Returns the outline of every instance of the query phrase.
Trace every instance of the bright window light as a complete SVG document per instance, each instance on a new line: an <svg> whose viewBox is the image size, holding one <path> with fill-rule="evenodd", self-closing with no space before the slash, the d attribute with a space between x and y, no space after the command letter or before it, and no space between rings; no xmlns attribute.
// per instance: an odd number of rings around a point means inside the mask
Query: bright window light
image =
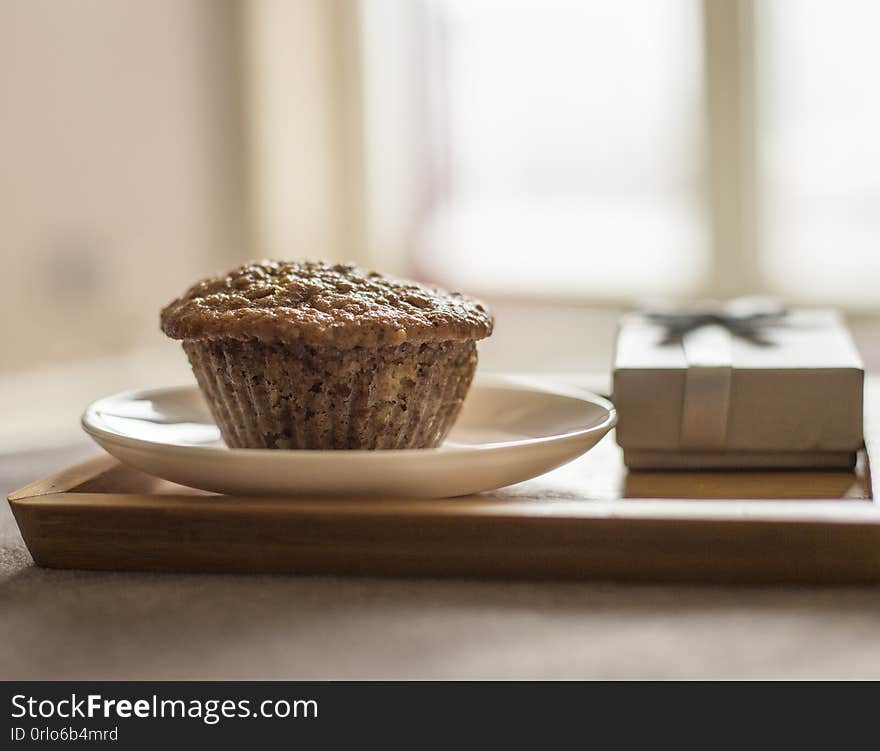
<svg viewBox="0 0 880 751"><path fill-rule="evenodd" d="M419 263L430 277L466 282L471 289L519 293L604 297L692 292L704 282L710 262L704 200L702 64L699 3L692 0L549 1L545 0L436 0L430 4L432 50L427 61L434 86L434 107L437 136L436 201L421 237Z"/></svg>
<svg viewBox="0 0 880 751"><path fill-rule="evenodd" d="M795 3L777 0L756 3L758 42L759 119L758 135L762 238L760 263L769 287L808 300L877 306L880 273L880 45L876 42L880 21L880 4L874 0L799 0Z"/></svg>

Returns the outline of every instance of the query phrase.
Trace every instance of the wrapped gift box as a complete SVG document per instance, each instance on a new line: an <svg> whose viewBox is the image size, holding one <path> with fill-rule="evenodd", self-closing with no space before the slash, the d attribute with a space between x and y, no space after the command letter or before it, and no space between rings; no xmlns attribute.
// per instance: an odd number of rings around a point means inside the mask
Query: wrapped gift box
<svg viewBox="0 0 880 751"><path fill-rule="evenodd" d="M841 315L831 310L797 310L774 316L725 318L725 314L689 318L634 312L621 321L614 363L614 400L618 413L617 438L629 467L640 469L698 468L733 468L852 467L862 442L863 366Z"/></svg>

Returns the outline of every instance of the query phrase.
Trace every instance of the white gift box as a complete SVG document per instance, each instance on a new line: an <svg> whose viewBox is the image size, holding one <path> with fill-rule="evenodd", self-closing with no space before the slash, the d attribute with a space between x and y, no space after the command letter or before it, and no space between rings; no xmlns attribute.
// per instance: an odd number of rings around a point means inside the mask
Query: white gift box
<svg viewBox="0 0 880 751"><path fill-rule="evenodd" d="M624 316L618 336L613 377L614 402L618 413L617 439L628 467L640 469L699 468L735 468L852 467L863 441L862 426L864 368L841 315L833 310L795 310L758 325L758 337L742 336L735 327L718 324L698 325L671 339L669 326L642 312Z"/></svg>

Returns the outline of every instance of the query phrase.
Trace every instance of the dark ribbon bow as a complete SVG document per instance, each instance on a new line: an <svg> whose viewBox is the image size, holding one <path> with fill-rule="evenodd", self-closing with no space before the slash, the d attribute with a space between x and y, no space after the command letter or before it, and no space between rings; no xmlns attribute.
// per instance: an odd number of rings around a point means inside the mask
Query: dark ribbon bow
<svg viewBox="0 0 880 751"><path fill-rule="evenodd" d="M665 345L680 343L685 335L704 326L717 325L726 329L733 335L760 346L770 346L774 343L765 336L766 327L781 323L786 315L786 310L778 302L759 298L741 298L720 306L690 310L672 311L655 311L646 313L646 317L664 328L664 338L661 343Z"/></svg>

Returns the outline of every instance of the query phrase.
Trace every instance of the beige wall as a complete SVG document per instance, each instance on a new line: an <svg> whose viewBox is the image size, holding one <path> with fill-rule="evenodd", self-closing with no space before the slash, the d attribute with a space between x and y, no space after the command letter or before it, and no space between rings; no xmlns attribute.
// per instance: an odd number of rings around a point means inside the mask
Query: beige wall
<svg viewBox="0 0 880 751"><path fill-rule="evenodd" d="M3 343L0 372L157 344L158 309L198 274L220 268L249 252L243 249L243 193L237 5L219 0L0 0L0 259L4 273L0 318Z"/></svg>
<svg viewBox="0 0 880 751"><path fill-rule="evenodd" d="M362 144L358 19L358 0L250 0L242 4L243 73L247 121L250 198L249 213L252 242L270 257L306 256L363 261Z"/></svg>

